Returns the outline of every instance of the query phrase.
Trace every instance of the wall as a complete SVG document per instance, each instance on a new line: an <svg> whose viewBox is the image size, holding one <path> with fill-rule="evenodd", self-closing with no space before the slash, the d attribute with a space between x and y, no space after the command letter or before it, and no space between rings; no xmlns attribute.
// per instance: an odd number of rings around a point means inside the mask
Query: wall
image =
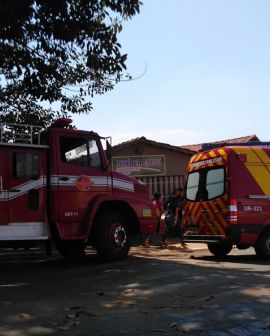
<svg viewBox="0 0 270 336"><path fill-rule="evenodd" d="M136 143L131 142L130 144L122 146L113 147L113 158L118 157L145 157L157 155L159 156L163 155L165 158L165 174L154 173L151 171L146 174L142 176L139 176L134 173L136 178L146 183L148 187L150 196L152 196L157 191L162 194L163 199L166 199L168 195L172 193L174 188L178 187L182 187L184 183L184 177L187 166L189 161L192 154L188 154L179 150L171 149L170 146L166 147L155 145L149 144L144 142Z"/></svg>

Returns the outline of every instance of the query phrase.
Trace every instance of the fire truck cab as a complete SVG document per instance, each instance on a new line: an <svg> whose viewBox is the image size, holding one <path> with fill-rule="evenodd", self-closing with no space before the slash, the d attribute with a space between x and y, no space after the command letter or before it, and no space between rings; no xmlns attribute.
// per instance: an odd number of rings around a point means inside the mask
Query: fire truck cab
<svg viewBox="0 0 270 336"><path fill-rule="evenodd" d="M222 147L212 146L197 154L192 157L188 166L186 178L186 201L183 211L183 223L186 241L207 243L211 253L219 257L227 255L235 244L240 249L254 247L257 255L261 257L270 259L270 143L262 142L255 142L242 145L226 144Z"/></svg>
<svg viewBox="0 0 270 336"><path fill-rule="evenodd" d="M56 247L65 258L83 257L86 245L93 246L102 258L108 260L116 260L123 259L128 253L130 248L132 235L141 234L156 233L158 222L145 185L130 177L114 172L110 168L110 163L102 146L102 138L97 133L79 130L70 127L70 120L62 119L44 131L38 133L24 131L23 137L17 134L11 139L5 135L9 125L1 125L0 160L0 247L31 247L35 244L43 241L48 250L49 243L54 242Z"/></svg>

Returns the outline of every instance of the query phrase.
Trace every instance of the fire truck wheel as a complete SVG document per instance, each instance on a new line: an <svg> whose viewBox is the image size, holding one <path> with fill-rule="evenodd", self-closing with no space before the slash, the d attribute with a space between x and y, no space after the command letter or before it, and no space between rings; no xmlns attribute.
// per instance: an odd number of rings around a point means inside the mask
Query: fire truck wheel
<svg viewBox="0 0 270 336"><path fill-rule="evenodd" d="M270 259L270 230L266 231L266 233L265 231L259 239L255 247L255 251L257 255L258 256L265 259Z"/></svg>
<svg viewBox="0 0 270 336"><path fill-rule="evenodd" d="M85 253L85 245L83 241L79 241L75 240L77 241L57 241L56 243L56 247L60 254L66 259L72 260L77 259L84 257Z"/></svg>
<svg viewBox="0 0 270 336"><path fill-rule="evenodd" d="M114 261L124 259L127 255L129 251L131 243L131 239L129 230L127 225L121 215L117 212L110 212L102 215L98 218L96 229L95 242L94 244L96 248L97 252L99 256L106 261Z"/></svg>
<svg viewBox="0 0 270 336"><path fill-rule="evenodd" d="M220 257L224 257L228 254L229 254L232 249L232 245L230 244L218 244L214 243L216 244L208 244L208 248L211 253L217 257L222 258Z"/></svg>

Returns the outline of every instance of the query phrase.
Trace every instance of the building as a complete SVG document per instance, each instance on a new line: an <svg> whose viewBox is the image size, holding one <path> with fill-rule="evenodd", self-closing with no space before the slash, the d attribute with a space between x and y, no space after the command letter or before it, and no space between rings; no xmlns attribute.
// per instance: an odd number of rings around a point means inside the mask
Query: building
<svg viewBox="0 0 270 336"><path fill-rule="evenodd" d="M165 198L173 192L174 188L183 187L184 181L185 170L189 161L191 156L195 153L194 151L163 143L150 140L144 137L140 137L120 144L113 147L112 151L113 155L112 160L112 164L113 170L132 176L142 181L147 184L151 196L156 192L160 192L163 198Z"/></svg>
<svg viewBox="0 0 270 336"><path fill-rule="evenodd" d="M182 146L174 146L164 143L154 141L143 137L139 137L123 143L113 146L112 151L112 166L113 170L132 176L142 181L147 184L151 196L156 192L160 192L164 200L173 192L175 188L184 186L184 178L187 166L192 155L202 149L202 144ZM246 143L252 141L259 141L259 138L255 135L251 135L232 139L214 142L221 145L231 143Z"/></svg>

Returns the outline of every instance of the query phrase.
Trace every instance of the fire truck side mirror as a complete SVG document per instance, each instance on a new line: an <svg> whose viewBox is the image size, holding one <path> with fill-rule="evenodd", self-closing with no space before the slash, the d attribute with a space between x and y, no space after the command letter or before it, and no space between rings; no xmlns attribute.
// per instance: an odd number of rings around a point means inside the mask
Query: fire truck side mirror
<svg viewBox="0 0 270 336"><path fill-rule="evenodd" d="M112 147L109 141L107 139L106 142L106 154L108 162L108 166L110 166L112 158Z"/></svg>

